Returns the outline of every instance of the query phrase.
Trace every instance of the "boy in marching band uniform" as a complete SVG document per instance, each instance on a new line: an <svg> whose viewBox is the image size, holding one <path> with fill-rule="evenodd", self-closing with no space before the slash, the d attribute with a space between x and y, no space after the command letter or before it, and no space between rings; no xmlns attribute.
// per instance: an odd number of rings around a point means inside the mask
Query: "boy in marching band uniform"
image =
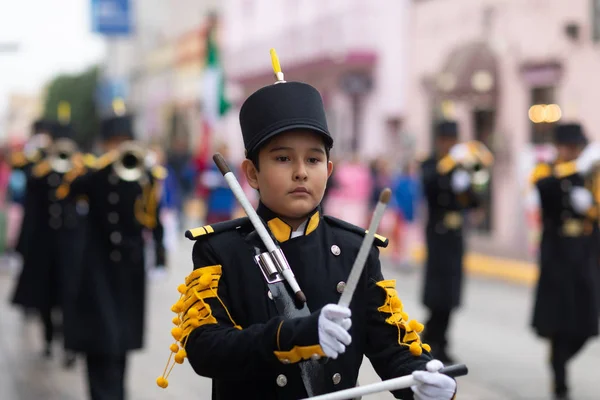
<svg viewBox="0 0 600 400"><path fill-rule="evenodd" d="M378 248L387 246L387 239L377 236L349 308L337 305L366 231L336 218L322 215L320 203L333 167L328 155L334 142L328 128L321 96L315 88L305 83L284 81L275 58L274 67L278 82L258 90L245 101L240 112L240 121L247 158L242 165L245 178L261 195L257 212L279 244L306 296L308 308L314 312L305 316L281 315L277 305L277 298L253 259L263 246L247 217L186 231L186 236L195 241L192 257L195 269L178 288L182 298L171 308L175 313L173 335L177 342L170 346L176 363L182 363L186 356L197 374L213 379L212 399L299 399L308 395L328 393L356 386L363 355L367 354L382 380L413 374L419 385L392 393L398 398L427 400L452 399L456 390L456 381L436 371L443 365L429 356L430 346L421 342L418 334L424 326L408 317L396 290L394 280L385 280L381 271ZM168 385L166 372L156 381L161 388Z"/></svg>

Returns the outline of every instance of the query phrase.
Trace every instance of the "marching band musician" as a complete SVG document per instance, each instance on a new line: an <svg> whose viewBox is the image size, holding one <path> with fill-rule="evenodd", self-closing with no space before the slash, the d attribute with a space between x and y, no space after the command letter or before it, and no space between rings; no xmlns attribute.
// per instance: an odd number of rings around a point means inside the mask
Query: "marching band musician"
<svg viewBox="0 0 600 400"><path fill-rule="evenodd" d="M147 169L142 151L138 157L120 151L125 142L133 140L132 115L118 115L101 121L101 133L103 149L106 153L98 159L93 170L79 176L72 182L63 195L86 195L89 205L89 223L78 291L74 299L78 329L67 340L68 347L85 354L87 366L87 383L91 400L121 400L126 398L125 387L125 376L128 351L143 348L146 280L143 231L149 230L153 231L156 253L156 267L163 266L166 260L162 239L162 225L159 219L159 197L160 182L165 176L165 170L159 166Z"/></svg>
<svg viewBox="0 0 600 400"><path fill-rule="evenodd" d="M45 157L47 149L50 145L52 141L51 131L56 127L56 122L45 119L37 119L32 126L32 135L25 145L23 151L16 152L11 154L11 158L12 176L10 180L23 181L25 190L28 180L30 179L32 167ZM27 208L26 195L26 189L16 200L23 205L23 217L19 234L15 248L16 252L24 258L24 247L27 242L27 228L31 222Z"/></svg>
<svg viewBox="0 0 600 400"><path fill-rule="evenodd" d="M586 177L595 163L600 162L600 146L594 144L586 145L587 141L581 125L568 123L558 125L555 129L555 143L558 158L554 164L539 163L533 171L531 182L536 186L539 196L543 226L539 257L540 274L537 286L532 326L539 336L550 340L551 353L550 360L553 376L555 400L569 399L568 392L566 364L581 350L588 339L598 334L598 309L597 274L599 251L598 242L597 201L585 186Z"/></svg>
<svg viewBox="0 0 600 400"><path fill-rule="evenodd" d="M428 345L421 342L418 334L423 326L415 320L410 320L397 293L394 280L385 280L381 271L378 247L387 247L387 239L377 236L349 308L337 305L365 233L364 229L322 214L321 202L333 165L329 157L333 141L328 128L321 95L314 87L302 82L285 82L273 54L275 71L278 81L255 92L242 105L239 117L246 154L242 167L247 182L259 193L260 201L257 212L281 247L307 299L306 305L312 313L306 316L282 315L275 300L280 295L273 293L253 258L262 245L252 224L245 218L208 225L185 232L195 242L192 255L194 270L178 288L182 298L171 308L176 314L172 333L176 341L170 348L176 363L182 363L186 357L197 374L213 379L212 399L295 399L307 397L310 387L315 388L315 395L355 387L363 356L367 354L382 380L412 374L419 384L410 389L392 392L396 397L406 399L452 399L457 383L450 377L435 372L442 364L430 357ZM168 384L167 373L157 379L157 384L165 389ZM308 363L315 368L306 373ZM288 288L282 296L290 296Z"/></svg>
<svg viewBox="0 0 600 400"><path fill-rule="evenodd" d="M423 294L423 302L430 312L429 320L425 324L423 340L431 345L433 356L446 364L454 361L447 352L448 342L447 334L450 323L452 311L460 305L463 276L463 259L465 248L463 233L463 215L464 211L478 206L478 199L472 188L470 174L460 166L469 155L467 143L458 143L458 125L456 121L445 120L438 123L436 127L436 146L435 153L422 163L422 174L423 188L428 207L428 218L426 226L426 237L427 255Z"/></svg>
<svg viewBox="0 0 600 400"><path fill-rule="evenodd" d="M53 309L60 309L63 315L63 334L68 330L68 320L70 313L70 304L68 300L68 292L73 289L75 271L82 255L84 226L86 217L86 208L76 199L60 199L56 194L57 188L71 175L78 173L71 168L69 159L75 156L76 144L70 140L74 135L74 130L70 125L55 123L50 130L53 143L45 157L33 166L26 190L26 239L22 246L23 256L23 266L13 298L13 303L38 310L43 321L45 345L44 353L46 357L51 357L55 326L53 319ZM72 152L64 155L64 159L59 161L53 149L60 142L72 143ZM73 354L67 350L65 360L65 367L72 367L74 360Z"/></svg>

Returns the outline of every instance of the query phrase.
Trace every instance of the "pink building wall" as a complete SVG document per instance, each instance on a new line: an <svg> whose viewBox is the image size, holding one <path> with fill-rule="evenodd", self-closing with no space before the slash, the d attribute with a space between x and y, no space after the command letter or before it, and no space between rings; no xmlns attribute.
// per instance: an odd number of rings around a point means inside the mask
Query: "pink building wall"
<svg viewBox="0 0 600 400"><path fill-rule="evenodd" d="M372 75L374 84L372 91L365 97L359 153L364 158L374 157L386 152L393 153L392 141L387 132L387 120L391 118L401 119L407 106L406 87L407 72L406 68L408 0L329 0L325 1L299 0L225 0L223 10L225 59L227 75L236 83L241 101L254 90L273 82L269 53L271 46L277 50L286 79L305 81L316 86L324 95L336 141L335 151L344 152L350 134L352 114L348 97L340 88L339 82L343 74L352 70L366 71ZM237 141L239 129L228 133ZM230 129L235 124L227 124Z"/></svg>
<svg viewBox="0 0 600 400"><path fill-rule="evenodd" d="M562 107L564 119L578 119L585 127L591 140L600 140L600 113L597 108L600 103L600 44L592 44L592 32L591 2L586 0L507 0L502 2L478 0L456 0L452 1L430 0L414 2L410 17L411 46L409 52L408 97L406 128L417 135L417 148L423 152L430 150L431 101L422 80L440 72L450 52L465 44L484 40L496 55L499 93L496 110L495 145L499 151L494 169L494 207L493 223L495 228L489 236L480 235L473 240L475 247L518 257L525 255L527 230L524 221L525 200L523 194L526 188L522 164L532 151L528 113L532 83L526 80L521 69L526 65L558 62L562 67L562 75L556 86L556 103ZM472 138L473 128L470 113L477 105L466 101L456 103L456 117L461 124L463 139ZM579 26L579 39L572 42L565 33L565 25L572 22Z"/></svg>

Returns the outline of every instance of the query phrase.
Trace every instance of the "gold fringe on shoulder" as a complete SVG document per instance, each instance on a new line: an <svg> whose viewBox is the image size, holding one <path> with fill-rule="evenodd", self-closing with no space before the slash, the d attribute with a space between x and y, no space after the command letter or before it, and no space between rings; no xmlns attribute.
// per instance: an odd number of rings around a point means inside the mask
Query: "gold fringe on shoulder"
<svg viewBox="0 0 600 400"><path fill-rule="evenodd" d="M175 364L182 364L187 356L185 349L188 338L192 331L198 327L209 324L217 324L217 320L212 314L211 306L204 300L211 298L217 298L225 310L235 328L241 330L242 328L234 322L229 312L217 294L219 281L222 274L222 265L214 265L196 269L185 279L185 283L178 286L177 290L180 294L180 299L170 308L176 315L171 322L176 326L170 331L176 342L170 345L170 355L162 375L156 381L159 387L164 388L168 387L168 378Z"/></svg>
<svg viewBox="0 0 600 400"><path fill-rule="evenodd" d="M403 305L397 293L395 280L386 280L375 283L382 288L386 293L386 298L384 304L378 308L378 311L391 315L385 321L386 323L397 327L398 331L398 343L399 345L408 347L410 352L415 356L420 356L423 349L429 352L431 349L429 345L422 343L418 334L423 331L424 325L415 320L409 320L409 316L403 309Z"/></svg>

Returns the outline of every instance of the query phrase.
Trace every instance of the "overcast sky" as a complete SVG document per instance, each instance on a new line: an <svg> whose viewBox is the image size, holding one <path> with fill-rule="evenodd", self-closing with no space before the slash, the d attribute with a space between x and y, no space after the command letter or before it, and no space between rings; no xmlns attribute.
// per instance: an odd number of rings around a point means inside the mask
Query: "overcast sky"
<svg viewBox="0 0 600 400"><path fill-rule="evenodd" d="M37 91L56 74L78 72L101 60L105 51L104 41L102 37L91 32L90 13L91 0L0 0L0 43L19 43L19 52L0 52L0 115L4 114L9 93L29 93Z"/></svg>

